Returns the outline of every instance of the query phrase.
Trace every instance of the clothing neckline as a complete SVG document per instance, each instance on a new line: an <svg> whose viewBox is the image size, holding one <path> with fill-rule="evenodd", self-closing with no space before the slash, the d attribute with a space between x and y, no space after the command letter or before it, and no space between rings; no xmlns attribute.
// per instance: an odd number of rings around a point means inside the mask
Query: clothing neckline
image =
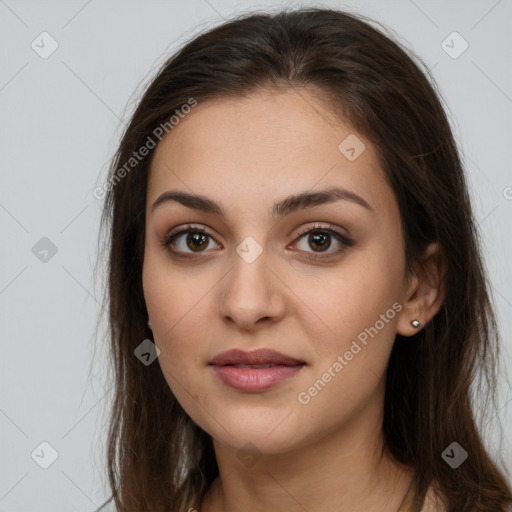
<svg viewBox="0 0 512 512"><path fill-rule="evenodd" d="M401 503L397 511L398 512L410 512L410 507L412 503L414 494L414 479L413 479L404 498Z"/></svg>

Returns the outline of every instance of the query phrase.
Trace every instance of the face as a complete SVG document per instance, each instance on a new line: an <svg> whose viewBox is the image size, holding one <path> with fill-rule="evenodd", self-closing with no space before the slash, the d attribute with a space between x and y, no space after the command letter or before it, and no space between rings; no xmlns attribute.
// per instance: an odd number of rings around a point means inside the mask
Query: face
<svg viewBox="0 0 512 512"><path fill-rule="evenodd" d="M244 98L201 102L157 145L148 181L143 290L156 346L160 349L159 363L174 395L191 418L220 444L238 449L252 442L262 453L278 453L300 448L325 436L373 418L377 424L382 410L385 369L394 340L406 283L403 238L398 205L378 163L377 153L368 140L345 123L333 120L310 92L266 92ZM295 361L274 360L270 368L244 368L228 366L229 360L210 365L216 356L233 348L249 353L263 348L277 352ZM186 199L187 195L200 196L210 202ZM317 195L332 189L339 190L336 194ZM285 199L304 194L302 200ZM180 192L173 199L167 192Z"/></svg>

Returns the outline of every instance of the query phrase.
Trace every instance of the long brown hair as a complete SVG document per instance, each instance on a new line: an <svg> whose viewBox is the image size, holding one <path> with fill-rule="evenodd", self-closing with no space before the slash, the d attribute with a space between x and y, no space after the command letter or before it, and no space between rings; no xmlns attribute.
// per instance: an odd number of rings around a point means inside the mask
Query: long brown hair
<svg viewBox="0 0 512 512"><path fill-rule="evenodd" d="M399 464L414 468L414 511L419 511L429 484L439 490L448 511L503 511L512 501L512 492L502 472L486 451L474 411L480 403L496 408L495 395L498 372L498 334L476 226L459 153L435 83L422 61L365 17L329 9L307 8L270 14L259 12L241 15L192 39L165 62L145 91L128 123L110 169L102 219L108 251L108 305L113 401L108 434L108 477L117 511L130 512L165 510L179 512L198 506L209 485L219 475L211 437L189 418L173 395L158 364L144 365L134 356L134 350L145 338L151 338L142 287L147 181L153 149L130 168L126 165L162 124L170 132L169 118L193 99L200 104L213 98L238 97L267 89L308 88L316 91L316 96L374 144L399 206L405 235L407 269L412 271L426 245L436 240L443 246L447 261L443 309L411 340L397 335L388 366L383 427L386 447ZM468 453L468 458L455 470L440 455L454 441Z"/></svg>

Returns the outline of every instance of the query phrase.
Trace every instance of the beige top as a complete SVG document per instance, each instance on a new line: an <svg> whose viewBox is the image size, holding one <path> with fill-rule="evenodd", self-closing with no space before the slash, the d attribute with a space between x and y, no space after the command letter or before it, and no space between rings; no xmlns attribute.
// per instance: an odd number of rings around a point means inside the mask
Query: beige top
<svg viewBox="0 0 512 512"><path fill-rule="evenodd" d="M432 486L430 486L427 491L424 502L421 512L445 512L445 508L439 499L435 494ZM412 484L400 507L397 512L410 512L411 508L412 499L413 499L414 488Z"/></svg>

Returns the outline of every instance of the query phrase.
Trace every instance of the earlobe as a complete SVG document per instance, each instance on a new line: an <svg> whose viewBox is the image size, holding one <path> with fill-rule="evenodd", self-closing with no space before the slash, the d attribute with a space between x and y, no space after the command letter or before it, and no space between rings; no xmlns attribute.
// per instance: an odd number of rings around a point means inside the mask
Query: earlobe
<svg viewBox="0 0 512 512"><path fill-rule="evenodd" d="M402 310L399 317L397 327L397 333L403 336L413 336L435 316L441 307L443 302L445 293L444 284L444 279L446 272L446 259L440 244L436 242L428 245L425 251L421 262L417 262L415 273L406 292Z"/></svg>

